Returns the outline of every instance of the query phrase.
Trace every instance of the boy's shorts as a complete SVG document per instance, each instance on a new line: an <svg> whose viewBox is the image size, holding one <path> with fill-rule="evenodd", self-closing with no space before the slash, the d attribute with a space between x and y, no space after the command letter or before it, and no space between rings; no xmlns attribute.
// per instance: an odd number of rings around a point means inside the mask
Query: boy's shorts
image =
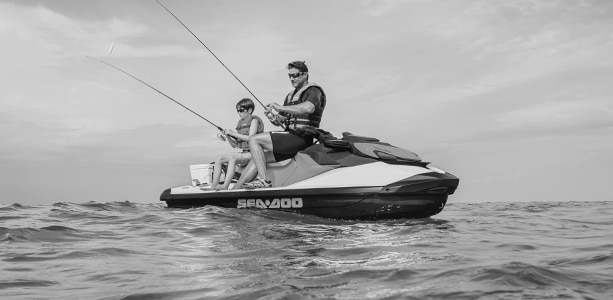
<svg viewBox="0 0 613 300"><path fill-rule="evenodd" d="M251 153L248 151L242 151L244 152L234 153L233 156L236 160L236 164L244 167L245 166L250 162L251 158Z"/></svg>

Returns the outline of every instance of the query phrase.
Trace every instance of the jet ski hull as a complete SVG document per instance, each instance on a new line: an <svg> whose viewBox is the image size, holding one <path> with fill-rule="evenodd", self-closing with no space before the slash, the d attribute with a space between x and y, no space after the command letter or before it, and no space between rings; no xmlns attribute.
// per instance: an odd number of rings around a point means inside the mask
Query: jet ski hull
<svg viewBox="0 0 613 300"><path fill-rule="evenodd" d="M212 197L208 198L190 197L175 197L165 200L168 206L172 208L189 208L209 205L230 208L259 208L283 211L336 219L361 219L368 220L414 218L426 218L437 214L442 211L447 201L448 196L444 194L434 195L409 195L402 197L381 196L375 193L363 195L357 194L308 196L302 195L285 195L281 198L250 196L254 198L224 197ZM162 199L170 195L170 188L162 194Z"/></svg>
<svg viewBox="0 0 613 300"><path fill-rule="evenodd" d="M459 180L451 174L428 173L417 176L412 180L404 180L384 186L361 187L321 188L298 189L276 188L253 190L219 191L203 191L200 187L187 186L165 190L159 198L172 208L185 208L200 207L209 205L230 208L248 208L277 210L337 219L362 219L367 220L413 218L426 218L437 214L442 211L446 204L448 195L454 191Z"/></svg>

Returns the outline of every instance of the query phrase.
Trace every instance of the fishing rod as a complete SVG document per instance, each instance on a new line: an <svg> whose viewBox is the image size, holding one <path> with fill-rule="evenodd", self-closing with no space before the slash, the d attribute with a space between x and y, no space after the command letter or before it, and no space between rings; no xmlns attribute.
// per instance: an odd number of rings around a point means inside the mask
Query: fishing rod
<svg viewBox="0 0 613 300"><path fill-rule="evenodd" d="M201 115L187 107L178 101L145 82L133 75L111 64L100 59L95 58L90 56L85 56L91 59L95 60L106 65L115 69L129 76L145 85L154 90L160 94L171 100L202 119L217 128L219 131L224 132L223 128L215 124ZM237 140L232 136L228 136L235 141Z"/></svg>
<svg viewBox="0 0 613 300"><path fill-rule="evenodd" d="M209 53L213 55L213 56L241 85L253 96L255 100L259 103L266 109L268 108L251 92L251 91L219 58L193 33L180 19L165 6L158 0L154 0L161 6L169 13L192 35L202 44Z"/></svg>

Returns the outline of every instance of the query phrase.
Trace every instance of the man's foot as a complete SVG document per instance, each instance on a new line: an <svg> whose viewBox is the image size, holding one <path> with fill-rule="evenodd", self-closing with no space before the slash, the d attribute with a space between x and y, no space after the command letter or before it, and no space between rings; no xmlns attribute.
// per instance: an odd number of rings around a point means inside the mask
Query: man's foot
<svg viewBox="0 0 613 300"><path fill-rule="evenodd" d="M272 184L270 180L266 180L262 178L258 177L253 181L248 183L246 183L242 186L246 189L253 189L264 188L268 188L272 187Z"/></svg>

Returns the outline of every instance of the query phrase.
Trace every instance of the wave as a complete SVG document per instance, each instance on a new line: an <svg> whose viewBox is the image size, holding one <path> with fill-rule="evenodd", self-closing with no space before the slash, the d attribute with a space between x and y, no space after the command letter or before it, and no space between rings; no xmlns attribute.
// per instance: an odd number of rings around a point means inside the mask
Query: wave
<svg viewBox="0 0 613 300"><path fill-rule="evenodd" d="M108 300L112 299L123 300L139 300L162 299L206 299L202 297L205 296L212 297L216 296L220 296L216 289L212 288L200 288L196 289L191 289L179 291L167 292L134 293L129 295L118 297L106 298L101 298L101 300ZM258 297L247 297L251 299L255 299ZM221 299L220 297L216 297L217 299Z"/></svg>
<svg viewBox="0 0 613 300"><path fill-rule="evenodd" d="M537 266L520 262L510 262L499 267L493 268L489 267L485 268L480 267L462 271L461 273L469 273L471 281L478 282L483 281L492 283L498 285L513 287L539 287L564 284L568 284L574 281L573 277L576 275L564 271L560 271L549 268Z"/></svg>
<svg viewBox="0 0 613 300"><path fill-rule="evenodd" d="M138 255L143 253L143 252L119 248L114 248L102 248L83 251L71 251L66 253L55 251L49 251L32 255L33 254L24 254L16 255L12 257L4 259L1 261L12 262L37 262L41 261L64 260L81 259L93 257L98 258L102 256L111 256L115 257L122 256Z"/></svg>
<svg viewBox="0 0 613 300"><path fill-rule="evenodd" d="M613 266L613 254L598 254L596 255L590 255L585 257L575 258L570 258L556 259L549 262L550 265L573 266L575 267L584 266L591 266L596 265L609 266ZM613 249L613 245L608 244L600 247L601 250L608 250Z"/></svg>
<svg viewBox="0 0 613 300"><path fill-rule="evenodd" d="M0 240L0 242L53 242L72 241L89 239L92 235L88 235L81 231L65 226L54 225L52 226L47 226L39 229L35 228L12 228L0 227L0 236L4 236Z"/></svg>
<svg viewBox="0 0 613 300"><path fill-rule="evenodd" d="M30 206L18 203L16 203L2 207L0 207L0 211L14 211L26 209L33 208L33 206Z"/></svg>
<svg viewBox="0 0 613 300"><path fill-rule="evenodd" d="M56 281L45 280L23 279L12 279L14 280L10 280L0 281L0 290L12 288L27 288L42 287L46 287L61 284Z"/></svg>

